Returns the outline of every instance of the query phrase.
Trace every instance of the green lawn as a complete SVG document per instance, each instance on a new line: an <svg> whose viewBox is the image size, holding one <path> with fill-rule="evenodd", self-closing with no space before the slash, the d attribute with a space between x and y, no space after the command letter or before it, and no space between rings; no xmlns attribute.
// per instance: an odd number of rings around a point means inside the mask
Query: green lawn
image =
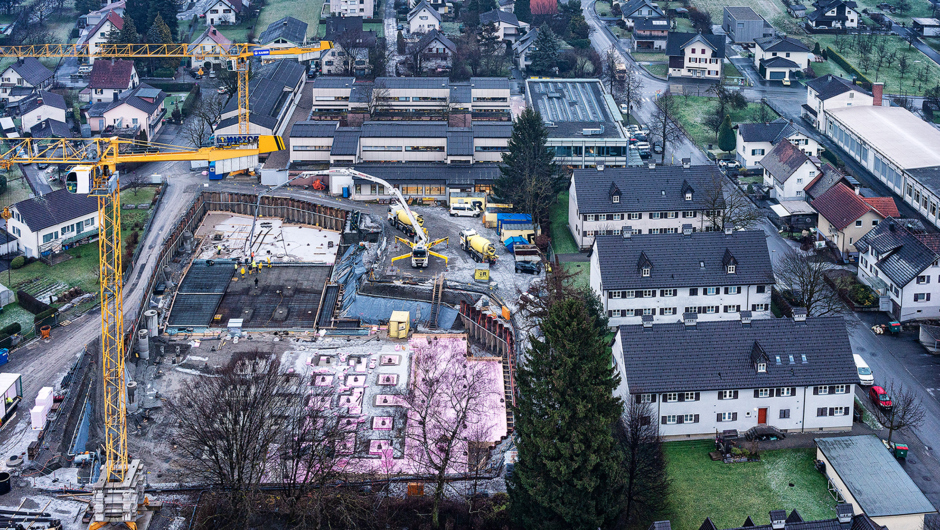
<svg viewBox="0 0 940 530"><path fill-rule="evenodd" d="M830 46L871 80L885 82L885 94L922 94L927 89L940 83L940 67L902 39L896 36L875 36L873 58L882 55L878 48L878 42L883 40L885 44L884 55L890 56L894 54L893 60L885 61L880 72L876 70L877 65L873 59L866 70L863 66L860 54L847 44L848 37L829 35L814 36L822 48ZM898 64L901 56L907 57L909 66L902 80ZM826 63L813 63L814 72L821 74L815 66ZM837 44L842 43L841 49ZM926 76L923 75L926 67Z"/></svg>
<svg viewBox="0 0 940 530"><path fill-rule="evenodd" d="M597 15L603 17L607 17L611 16L611 3L606 1L598 1L594 3Z"/></svg>
<svg viewBox="0 0 940 530"><path fill-rule="evenodd" d="M732 77L743 77L741 73L734 64L729 61L723 64L723 75L725 78Z"/></svg>
<svg viewBox="0 0 940 530"><path fill-rule="evenodd" d="M254 29L257 25L257 20L250 20L252 21L245 22L235 25L229 25L217 26L217 29L227 38L235 42L248 42L248 33L253 31L255 38L264 30L263 26L259 31Z"/></svg>
<svg viewBox="0 0 940 530"><path fill-rule="evenodd" d="M665 78L667 74L668 70L668 64L655 64L646 66L646 69L652 74L661 77Z"/></svg>
<svg viewBox="0 0 940 530"><path fill-rule="evenodd" d="M871 12L883 12L897 23L903 23L906 27L911 27L911 18L931 18L931 5L929 1L920 0L916 0L909 2L910 8L902 14L884 12L884 10L877 8L877 4L884 3L883 0L857 0L859 12L866 8ZM893 4L895 2L887 2Z"/></svg>
<svg viewBox="0 0 940 530"><path fill-rule="evenodd" d="M260 36L261 32L271 23L285 17L290 16L307 23L309 32L319 24L320 14L325 0L306 0L302 2L298 2L294 0L267 0L256 22L257 29L256 36Z"/></svg>
<svg viewBox="0 0 940 530"><path fill-rule="evenodd" d="M460 35L460 22L442 22L441 27L441 31L446 35L451 37Z"/></svg>
<svg viewBox="0 0 940 530"><path fill-rule="evenodd" d="M673 31L678 32L695 33L696 31L693 27L691 21L686 18L675 18L674 21L676 26Z"/></svg>
<svg viewBox="0 0 940 530"><path fill-rule="evenodd" d="M13 166L9 171L1 172L7 179L7 189L0 197L0 208L11 205L23 200L30 198L32 191L18 166Z"/></svg>
<svg viewBox="0 0 940 530"><path fill-rule="evenodd" d="M580 289L588 289L590 286L590 263L586 262L569 262L561 264L566 272L574 275L569 282L573 287Z"/></svg>
<svg viewBox="0 0 940 530"><path fill-rule="evenodd" d="M568 217L569 191L564 191L558 195L557 202L550 208L550 220L552 244L555 252L560 254L577 253L578 248L568 227Z"/></svg>
<svg viewBox="0 0 940 530"><path fill-rule="evenodd" d="M643 62L667 62L668 60L664 52L654 53L646 53L636 52L631 54L636 61Z"/></svg>
<svg viewBox="0 0 940 530"><path fill-rule="evenodd" d="M24 335L29 333L32 328L34 315L21 307L18 303L14 302L3 307L3 313L0 317L0 328L4 327L18 321L22 329L19 334ZM8 282L5 276L0 279L4 283Z"/></svg>
<svg viewBox="0 0 940 530"><path fill-rule="evenodd" d="M698 96L670 96L680 99L677 108L677 120L685 129L696 144L703 148L710 144L715 144L717 140L715 133L705 125L705 118L716 111L717 105L717 99L712 97ZM749 103L745 109L731 111L731 118L732 124L754 122L758 121L759 109L763 103ZM776 119L776 113L770 110L772 117Z"/></svg>
<svg viewBox="0 0 940 530"><path fill-rule="evenodd" d="M714 443L710 440L665 443L668 476L671 482L668 517L675 530L697 530L708 516L718 528L739 527L749 515L757 525L769 524L769 511L774 509L797 510L805 520L814 520L834 517L835 502L828 493L826 478L814 469L814 449L800 449L769 451L761 453L761 462L730 464L711 461L707 452L714 450Z"/></svg>

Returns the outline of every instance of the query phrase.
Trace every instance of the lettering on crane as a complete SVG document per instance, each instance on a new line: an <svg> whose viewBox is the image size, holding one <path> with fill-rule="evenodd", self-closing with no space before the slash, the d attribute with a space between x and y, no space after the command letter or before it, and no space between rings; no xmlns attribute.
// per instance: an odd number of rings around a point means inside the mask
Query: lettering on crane
<svg viewBox="0 0 940 530"><path fill-rule="evenodd" d="M227 135L225 136L216 136L216 146L221 147L226 147L240 145L257 145L259 142L259 135Z"/></svg>

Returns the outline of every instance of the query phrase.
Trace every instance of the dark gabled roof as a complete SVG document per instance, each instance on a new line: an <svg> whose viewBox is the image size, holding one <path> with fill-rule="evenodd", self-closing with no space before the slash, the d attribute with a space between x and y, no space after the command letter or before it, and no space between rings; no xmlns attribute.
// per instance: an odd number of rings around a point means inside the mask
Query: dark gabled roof
<svg viewBox="0 0 940 530"><path fill-rule="evenodd" d="M289 135L292 138L315 138L332 137L337 130L338 122L332 121L305 121L295 123L291 128Z"/></svg>
<svg viewBox="0 0 940 530"><path fill-rule="evenodd" d="M353 166L356 170L382 179L394 184L410 183L414 182L437 183L444 185L456 185L467 186L483 183L491 183L501 176L499 164L493 163L456 164L436 163L363 163ZM354 182L358 183L367 181L357 180L354 176Z"/></svg>
<svg viewBox="0 0 940 530"><path fill-rule="evenodd" d="M672 211L712 209L717 205L708 200L709 191L722 182L722 177L716 166L709 164L685 168L681 166L657 166L652 169L645 167L612 168L601 171L594 169L578 169L573 172L578 212L583 214L660 211ZM611 183L615 183L624 194L618 203L612 203L607 193ZM691 186L696 191L691 201L686 201L683 191L684 186Z"/></svg>
<svg viewBox="0 0 940 530"><path fill-rule="evenodd" d="M34 232L96 213L98 206L96 198L90 195L69 193L66 189L61 189L42 196L24 200L12 205L19 213L24 223Z"/></svg>
<svg viewBox="0 0 940 530"><path fill-rule="evenodd" d="M815 317L798 323L789 318L755 319L747 327L739 321L699 321L696 325L687 328L682 322L655 324L650 329L639 325L619 326L618 337L622 348L625 371L630 394L650 393L843 384L858 384L858 376L844 318L838 317ZM764 373L758 373L749 359L755 340L766 351L771 361ZM801 362L804 354L808 362Z"/></svg>
<svg viewBox="0 0 940 530"><path fill-rule="evenodd" d="M49 106L54 108L63 110L67 109L66 103L64 97L56 93L40 90L23 100L14 104L18 106L20 115L28 113L43 106Z"/></svg>
<svg viewBox="0 0 940 530"><path fill-rule="evenodd" d="M210 3L205 12L208 13L209 9L215 5L220 2L226 3L231 6L236 13L241 13L243 6L242 0L216 0Z"/></svg>
<svg viewBox="0 0 940 530"><path fill-rule="evenodd" d="M655 521L647 530L671 530L671 521Z"/></svg>
<svg viewBox="0 0 940 530"><path fill-rule="evenodd" d="M728 12L736 21L745 21L762 20L764 19L750 7L725 7L724 11Z"/></svg>
<svg viewBox="0 0 940 530"><path fill-rule="evenodd" d="M634 31L670 30L670 25L668 19L661 17L653 17L649 18L638 19L634 23Z"/></svg>
<svg viewBox="0 0 940 530"><path fill-rule="evenodd" d="M442 138L446 137L448 127L446 122L410 122L400 121L396 122L388 121L371 121L363 123L361 136L365 138L373 137L416 138Z"/></svg>
<svg viewBox="0 0 940 530"><path fill-rule="evenodd" d="M656 4L650 0L630 0L630 1L622 5L621 10L624 17L629 17L640 8L646 6L653 8L659 12L659 16L663 16L664 14L657 4Z"/></svg>
<svg viewBox="0 0 940 530"><path fill-rule="evenodd" d="M840 232L873 209L865 200L844 184L838 183L823 194L812 201L811 206L832 225Z"/></svg>
<svg viewBox="0 0 940 530"><path fill-rule="evenodd" d="M452 53L456 53L456 45L445 35L435 28L433 29L420 39L416 45L416 49L420 51L426 49L432 42L437 41L445 48L449 50Z"/></svg>
<svg viewBox="0 0 940 530"><path fill-rule="evenodd" d="M876 266L895 284L899 287L906 286L935 261L940 258L940 254L922 239L921 235L913 232L908 229L903 221L889 217L854 243L859 252L865 253L872 249L878 260Z"/></svg>
<svg viewBox="0 0 940 530"><path fill-rule="evenodd" d="M784 183L804 164L811 161L806 155L788 141L783 142L778 142L771 151L760 160L758 164L765 168L773 177L777 182Z"/></svg>
<svg viewBox="0 0 940 530"><path fill-rule="evenodd" d="M30 128L30 132L33 138L72 138L74 136L66 123L55 120L47 119L38 123Z"/></svg>
<svg viewBox="0 0 940 530"><path fill-rule="evenodd" d="M744 142L768 142L774 144L781 140L799 132L799 129L786 119L780 118L768 123L741 123L737 127Z"/></svg>
<svg viewBox="0 0 940 530"><path fill-rule="evenodd" d="M707 517L703 522L699 529L700 530L717 530L717 528L713 522L712 521L710 517Z"/></svg>
<svg viewBox="0 0 940 530"><path fill-rule="evenodd" d="M802 517L795 508L786 519L785 522L789 524L792 523L800 523L804 521Z"/></svg>
<svg viewBox="0 0 940 530"><path fill-rule="evenodd" d="M212 25L210 25L202 34L192 41L193 45L189 48L191 53L196 51L196 48L201 41L207 38L224 49L227 49L233 42L227 38Z"/></svg>
<svg viewBox="0 0 940 530"><path fill-rule="evenodd" d="M778 57L765 58L760 60L760 65L766 68L779 68L796 69L801 67L797 63L783 57L777 56Z"/></svg>
<svg viewBox="0 0 940 530"><path fill-rule="evenodd" d="M308 27L307 23L289 16L283 18L268 25L264 32L259 36L259 43L263 45L271 43L278 39L283 39L288 42L295 44L303 44L306 40L306 35Z"/></svg>
<svg viewBox="0 0 940 530"><path fill-rule="evenodd" d="M346 156L354 156L358 154L358 149L360 137L360 129L351 127L339 127L334 134L331 151L331 155Z"/></svg>
<svg viewBox="0 0 940 530"><path fill-rule="evenodd" d="M684 47L693 42L702 42L714 50L714 57L722 59L725 55L725 35L706 35L695 33L685 33L671 32L667 38L666 51L666 56L684 56Z"/></svg>
<svg viewBox="0 0 940 530"><path fill-rule="evenodd" d="M881 440L876 435L862 435L814 439L817 447L826 458L834 473L838 475L859 508L870 517L884 517L928 513L932 513L936 510L892 454L886 450Z"/></svg>
<svg viewBox="0 0 940 530"><path fill-rule="evenodd" d="M151 115L158 109L166 97L166 93L151 86L145 83L142 83L130 91L126 91L120 95L118 100L102 102L93 104L87 111L88 116L97 117L103 116L107 112L121 105L126 104L130 105Z"/></svg>
<svg viewBox="0 0 940 530"><path fill-rule="evenodd" d="M127 90L131 83L132 75L134 71L134 62L130 60L118 59L109 60L107 59L98 59L93 65L88 88L93 89L118 89Z"/></svg>
<svg viewBox="0 0 940 530"><path fill-rule="evenodd" d="M843 20L847 18L846 14L844 12L840 16L838 13L834 16L826 15L826 13L843 5L847 8L855 10L857 9L857 4L855 1L847 0L832 0L824 3L817 1L812 4L817 9L808 15L808 20L812 21L833 20Z"/></svg>
<svg viewBox="0 0 940 530"><path fill-rule="evenodd" d="M373 31L363 31L363 17L348 17L330 16L326 21L325 39L335 41L340 38L341 34L348 33L357 36L356 41L352 43L355 47L360 47L367 48L375 45L376 41L376 33Z"/></svg>
<svg viewBox="0 0 940 530"><path fill-rule="evenodd" d="M824 163L820 169L820 174L811 181L804 189L808 197L812 199L820 196L836 184L843 181L847 186L850 182L843 173L829 163Z"/></svg>
<svg viewBox="0 0 940 530"><path fill-rule="evenodd" d="M263 127L271 129L277 126L277 118L290 98L291 93L304 77L305 67L301 64L292 60L282 60L257 68L256 77L249 82L249 121ZM237 99L231 96L224 107L223 114L228 114L237 110ZM229 126L229 118L222 120L218 127Z"/></svg>
<svg viewBox="0 0 940 530"><path fill-rule="evenodd" d="M755 526L755 525L750 516L748 516L742 525L742 527L751 527Z"/></svg>
<svg viewBox="0 0 940 530"><path fill-rule="evenodd" d="M44 66L34 57L26 57L18 60L8 67L12 69L30 85L36 87L51 79L54 73Z"/></svg>
<svg viewBox="0 0 940 530"><path fill-rule="evenodd" d="M824 76L818 77L806 83L806 86L817 93L817 97L822 100L826 100L849 91L855 91L865 94L869 94L851 80L829 74Z"/></svg>
<svg viewBox="0 0 940 530"><path fill-rule="evenodd" d="M427 9L438 22L442 21L441 20L441 16L437 10L428 4L426 0L422 0L407 14L407 20L411 20L423 9Z"/></svg>
<svg viewBox="0 0 940 530"><path fill-rule="evenodd" d="M810 48L798 40L788 36L769 36L754 39L755 44L766 52L809 52Z"/></svg>
<svg viewBox="0 0 940 530"><path fill-rule="evenodd" d="M97 24L86 33L81 43L86 43L91 39L103 28L105 24L110 22L115 29L119 31L123 29L123 18L114 11L108 11L107 15L102 17Z"/></svg>
<svg viewBox="0 0 940 530"><path fill-rule="evenodd" d="M619 236L596 236L595 250L600 268L600 279L605 290L625 290L739 285L764 285L773 282L773 272L765 236L761 230L731 232L730 236L722 232L695 232L690 235L678 234L648 234L636 235L626 238ZM736 261L735 273L728 273L724 264L725 254L730 252ZM651 269L650 276L643 277L638 267L647 261Z"/></svg>
<svg viewBox="0 0 940 530"><path fill-rule="evenodd" d="M448 128L446 133L447 141L447 156L472 156L474 153L474 137L473 130L469 127L465 128Z"/></svg>
<svg viewBox="0 0 940 530"><path fill-rule="evenodd" d="M526 34L521 37L514 43L513 42L512 48L515 53L520 53L527 49L530 45L534 43L538 34L538 29L540 28L535 27L530 29Z"/></svg>
<svg viewBox="0 0 940 530"><path fill-rule="evenodd" d="M483 25L487 24L500 23L512 25L518 27L520 24L515 14L507 12L497 9L484 13L480 14L480 23Z"/></svg>

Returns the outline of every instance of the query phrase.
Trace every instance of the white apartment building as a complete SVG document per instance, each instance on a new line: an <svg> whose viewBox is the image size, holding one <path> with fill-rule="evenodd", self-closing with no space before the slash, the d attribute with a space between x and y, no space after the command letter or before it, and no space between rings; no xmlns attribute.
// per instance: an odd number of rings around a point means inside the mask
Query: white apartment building
<svg viewBox="0 0 940 530"><path fill-rule="evenodd" d="M773 271L764 233L760 231L693 232L688 224L680 234L631 235L630 225L624 227L622 236L601 236L596 238L590 263L590 286L600 298L612 326L640 323L645 318L658 322L678 322L684 313L697 314L700 320L718 320L739 319L741 311L749 311L758 318L769 318Z"/></svg>
<svg viewBox="0 0 940 530"><path fill-rule="evenodd" d="M686 315L682 322L657 324L647 319L641 324L620 326L612 350L614 363L622 380L617 394L628 402L649 403L649 421L659 423L659 432L666 440L714 437L716 431L735 429L742 433L757 426L773 426L785 432L799 433L847 431L852 429L855 385L859 382L844 321L841 317L806 318L805 312L795 311L793 319L754 319L742 312L739 320L700 323L694 315Z"/></svg>

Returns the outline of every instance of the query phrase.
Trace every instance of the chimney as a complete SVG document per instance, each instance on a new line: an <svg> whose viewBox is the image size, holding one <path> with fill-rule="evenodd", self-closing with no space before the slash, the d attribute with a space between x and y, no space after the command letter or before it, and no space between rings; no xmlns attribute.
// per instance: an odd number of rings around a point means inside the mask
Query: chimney
<svg viewBox="0 0 940 530"><path fill-rule="evenodd" d="M621 230L621 234L623 239L630 239L632 235L632 230L633 232L632 226L623 226Z"/></svg>
<svg viewBox="0 0 940 530"><path fill-rule="evenodd" d="M602 164L598 164L600 165L596 165L596 170L599 171L604 171L605 166Z"/></svg>
<svg viewBox="0 0 940 530"><path fill-rule="evenodd" d="M873 106L882 106L884 82L877 82L872 85Z"/></svg>
<svg viewBox="0 0 940 530"><path fill-rule="evenodd" d="M743 327L750 327L752 318L752 312L746 310L740 312L740 317Z"/></svg>
<svg viewBox="0 0 940 530"><path fill-rule="evenodd" d="M854 515L854 509L853 504L849 503L843 503L836 506L837 515L837 519L839 523L843 524L850 523Z"/></svg>
<svg viewBox="0 0 940 530"><path fill-rule="evenodd" d="M653 162L649 163L648 164L648 168L651 169L651 170L656 168L656 164Z"/></svg>
<svg viewBox="0 0 940 530"><path fill-rule="evenodd" d="M652 315L642 315L642 323L644 331L648 331L652 329L654 318Z"/></svg>
<svg viewBox="0 0 940 530"><path fill-rule="evenodd" d="M725 235L732 235L733 231L733 228L731 227L725 227L724 230Z"/></svg>
<svg viewBox="0 0 940 530"><path fill-rule="evenodd" d="M793 308L792 313L794 322L801 323L805 323L807 316L807 312L805 308Z"/></svg>
<svg viewBox="0 0 940 530"><path fill-rule="evenodd" d="M856 185L855 187L854 185L854 190L856 195L860 195L860 186Z"/></svg>
<svg viewBox="0 0 940 530"><path fill-rule="evenodd" d="M689 237L693 234L693 229L691 224L683 224L682 229L682 234L685 236Z"/></svg>
<svg viewBox="0 0 940 530"><path fill-rule="evenodd" d="M691 158L683 158L682 161L682 167L688 170L691 166Z"/></svg>
<svg viewBox="0 0 940 530"><path fill-rule="evenodd" d="M771 526L773 530L780 530L784 529L786 522L786 512L783 510L770 510L770 516Z"/></svg>
<svg viewBox="0 0 940 530"><path fill-rule="evenodd" d="M697 313L683 313L683 319L684 323L687 330L694 329L697 323Z"/></svg>

